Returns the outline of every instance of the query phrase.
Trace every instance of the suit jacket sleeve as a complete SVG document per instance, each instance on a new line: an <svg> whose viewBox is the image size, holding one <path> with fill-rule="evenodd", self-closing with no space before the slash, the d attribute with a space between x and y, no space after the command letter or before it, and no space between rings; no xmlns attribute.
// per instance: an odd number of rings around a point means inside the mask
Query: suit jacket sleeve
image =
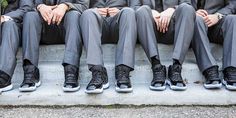
<svg viewBox="0 0 236 118"><path fill-rule="evenodd" d="M129 0L128 2L128 6L136 10L137 9L142 5L141 0Z"/></svg>
<svg viewBox="0 0 236 118"><path fill-rule="evenodd" d="M89 2L90 4L89 0L73 0L76 2L71 2L67 0L68 1L64 1L60 2L63 3L67 4L70 8L70 10L74 10L78 11L82 13L84 11L89 8Z"/></svg>
<svg viewBox="0 0 236 118"><path fill-rule="evenodd" d="M230 1L226 3L228 4L223 8L217 11L217 12L222 14L225 15L234 14L236 10L236 0L228 0Z"/></svg>
<svg viewBox="0 0 236 118"><path fill-rule="evenodd" d="M9 16L13 19L20 22L24 19L23 18L24 14L29 11L32 10L34 4L33 0L20 0L19 3L19 8L17 10L10 12L4 15Z"/></svg>

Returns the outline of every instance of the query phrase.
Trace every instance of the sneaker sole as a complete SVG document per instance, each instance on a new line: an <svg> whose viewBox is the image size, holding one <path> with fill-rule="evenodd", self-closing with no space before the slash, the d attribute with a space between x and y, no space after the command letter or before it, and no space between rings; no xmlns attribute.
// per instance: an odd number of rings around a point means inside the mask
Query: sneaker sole
<svg viewBox="0 0 236 118"><path fill-rule="evenodd" d="M164 86L160 87L155 87L150 85L149 88L150 90L157 91L162 91L166 90L166 86L167 82L166 83L165 81Z"/></svg>
<svg viewBox="0 0 236 118"><path fill-rule="evenodd" d="M118 87L116 87L115 90L119 93L129 93L133 91L133 88L121 89Z"/></svg>
<svg viewBox="0 0 236 118"><path fill-rule="evenodd" d="M167 83L170 87L171 90L180 91L185 91L187 88L187 86L183 87L176 86L172 85L173 84L169 81L167 81Z"/></svg>
<svg viewBox="0 0 236 118"><path fill-rule="evenodd" d="M224 86L225 86L227 90L235 91L236 90L236 86L234 86L227 84L227 83L224 79L222 82Z"/></svg>
<svg viewBox="0 0 236 118"><path fill-rule="evenodd" d="M101 89L89 90L85 90L85 93L90 94L98 94L103 93L103 90L108 89L110 85L108 84L110 83L107 83L104 85L103 86Z"/></svg>
<svg viewBox="0 0 236 118"><path fill-rule="evenodd" d="M32 92L36 90L38 86L39 87L41 85L41 81L37 82L39 83L36 83L34 87L22 88L20 86L19 91L22 92Z"/></svg>
<svg viewBox="0 0 236 118"><path fill-rule="evenodd" d="M202 85L205 87L203 88L210 89L220 89L222 87L222 83L218 84L206 84Z"/></svg>
<svg viewBox="0 0 236 118"><path fill-rule="evenodd" d="M80 88L80 86L73 88L68 88L64 87L62 88L64 92L75 92L79 90Z"/></svg>
<svg viewBox="0 0 236 118"><path fill-rule="evenodd" d="M155 91L162 91L166 90L166 86L158 87L149 86L149 89Z"/></svg>
<svg viewBox="0 0 236 118"><path fill-rule="evenodd" d="M4 92L9 91L13 89L13 85L11 84L5 87L0 89L0 92Z"/></svg>

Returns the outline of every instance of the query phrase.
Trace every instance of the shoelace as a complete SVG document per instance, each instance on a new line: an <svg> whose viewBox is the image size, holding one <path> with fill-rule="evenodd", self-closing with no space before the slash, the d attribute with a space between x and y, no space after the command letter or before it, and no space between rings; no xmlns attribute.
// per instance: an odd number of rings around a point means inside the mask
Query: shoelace
<svg viewBox="0 0 236 118"><path fill-rule="evenodd" d="M183 80L181 78L181 67L179 66L177 66L174 68L173 68L172 72L173 71L171 80L175 82L183 82Z"/></svg>
<svg viewBox="0 0 236 118"><path fill-rule="evenodd" d="M129 79L129 76L128 71L127 73L124 69L123 71L118 71L118 81L127 81L126 77L127 78Z"/></svg>
<svg viewBox="0 0 236 118"><path fill-rule="evenodd" d="M236 70L232 70L234 69L230 70L228 71L230 72L226 72L225 75L227 79L226 81L233 83L236 83L236 79L232 79L235 78L236 78Z"/></svg>
<svg viewBox="0 0 236 118"><path fill-rule="evenodd" d="M165 74L164 69L160 68L155 69L153 71L153 75L155 79L155 81L165 81Z"/></svg>
<svg viewBox="0 0 236 118"><path fill-rule="evenodd" d="M33 69L32 71L27 71L25 72L25 76L24 83L27 84L31 84L35 82L31 79L34 78L35 78L33 73L34 73Z"/></svg>
<svg viewBox="0 0 236 118"><path fill-rule="evenodd" d="M77 80L77 79L74 74L66 74L66 82L67 84L71 83L75 83Z"/></svg>
<svg viewBox="0 0 236 118"><path fill-rule="evenodd" d="M93 76L91 81L90 84L90 85L94 85L101 84L103 82L102 77L102 72L100 71L95 71L92 73L92 77Z"/></svg>
<svg viewBox="0 0 236 118"><path fill-rule="evenodd" d="M219 80L219 75L218 71L209 71L208 74L205 75L208 80L213 81L219 81L220 79Z"/></svg>

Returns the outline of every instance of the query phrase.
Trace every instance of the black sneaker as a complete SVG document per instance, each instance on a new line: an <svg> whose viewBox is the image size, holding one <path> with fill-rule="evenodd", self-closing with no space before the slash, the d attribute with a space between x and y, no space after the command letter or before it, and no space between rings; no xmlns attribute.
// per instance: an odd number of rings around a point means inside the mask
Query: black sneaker
<svg viewBox="0 0 236 118"><path fill-rule="evenodd" d="M166 67L163 65L160 64L156 65L152 67L153 73L153 79L149 88L152 90L158 91L162 91L166 89Z"/></svg>
<svg viewBox="0 0 236 118"><path fill-rule="evenodd" d="M204 87L207 89L218 89L222 87L221 79L219 77L219 73L218 66L213 66L209 68L204 71L203 74L206 80L204 84Z"/></svg>
<svg viewBox="0 0 236 118"><path fill-rule="evenodd" d="M64 68L65 79L63 87L63 91L66 92L74 92L79 90L80 88L80 86L78 80L78 75L79 71L78 73L78 68L72 65L66 65Z"/></svg>
<svg viewBox="0 0 236 118"><path fill-rule="evenodd" d="M37 90L35 89L41 85L39 70L39 69L33 65L28 65L23 67L24 73L24 79L21 85L20 86L19 91L24 92L31 92Z"/></svg>
<svg viewBox="0 0 236 118"><path fill-rule="evenodd" d="M10 90L14 87L13 86L11 83L11 77L9 75L2 71L0 71L0 93L3 92L5 92Z"/></svg>
<svg viewBox="0 0 236 118"><path fill-rule="evenodd" d="M226 89L231 90L236 90L236 68L234 67L229 67L223 70L225 71L223 71L224 75L223 84L225 85Z"/></svg>
<svg viewBox="0 0 236 118"><path fill-rule="evenodd" d="M101 66L95 66L91 68L92 74L92 78L91 80L86 88L85 92L89 94L98 94L103 92L103 90L109 88L108 77L107 78L107 73L105 68Z"/></svg>
<svg viewBox="0 0 236 118"><path fill-rule="evenodd" d="M123 65L119 65L121 66L117 66L115 69L115 76L117 81L116 84L116 91L118 92L122 92L126 93L131 92L133 91L131 83L129 76L129 74L131 70L130 68Z"/></svg>
<svg viewBox="0 0 236 118"><path fill-rule="evenodd" d="M170 66L169 65L168 72L168 79L169 79L168 83L171 89L174 90L181 90L179 91L183 90L186 90L187 88L187 87L181 75L181 71L182 69L181 65L175 64Z"/></svg>

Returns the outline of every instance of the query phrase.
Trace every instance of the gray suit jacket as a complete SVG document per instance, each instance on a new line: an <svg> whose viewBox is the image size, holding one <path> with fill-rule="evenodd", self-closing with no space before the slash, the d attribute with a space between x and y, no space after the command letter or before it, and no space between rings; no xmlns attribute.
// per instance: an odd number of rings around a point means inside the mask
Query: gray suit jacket
<svg viewBox="0 0 236 118"><path fill-rule="evenodd" d="M90 0L90 8L100 8L111 7L115 7L119 9L122 9L124 7L128 7L135 8L141 6L141 4L139 0Z"/></svg>
<svg viewBox="0 0 236 118"><path fill-rule="evenodd" d="M236 7L236 0L205 0L205 2L204 9L208 11L209 14L213 14L217 12L225 15L231 14L235 13ZM198 9L197 6L197 2L200 0L192 0L192 4L193 6L196 10Z"/></svg>
<svg viewBox="0 0 236 118"><path fill-rule="evenodd" d="M183 3L191 4L191 0L162 0L162 5L163 9L161 10L166 10L168 8L175 7L179 7L177 6ZM159 10L158 9L160 8L157 8L157 7L156 3L161 1L159 0L141 0L142 4L143 5L147 5L151 7L151 9L155 9L158 10L159 12L163 12Z"/></svg>
<svg viewBox="0 0 236 118"><path fill-rule="evenodd" d="M10 3L9 4L6 8L3 14L7 16L9 16L15 20L17 22L22 22L24 14L29 11L33 9L34 4L33 0L15 0L14 2Z"/></svg>
<svg viewBox="0 0 236 118"><path fill-rule="evenodd" d="M71 9L69 10L76 10L82 13L83 11L89 8L89 0L35 0L36 4L37 7L39 4L53 5L57 5L63 3L67 4Z"/></svg>

